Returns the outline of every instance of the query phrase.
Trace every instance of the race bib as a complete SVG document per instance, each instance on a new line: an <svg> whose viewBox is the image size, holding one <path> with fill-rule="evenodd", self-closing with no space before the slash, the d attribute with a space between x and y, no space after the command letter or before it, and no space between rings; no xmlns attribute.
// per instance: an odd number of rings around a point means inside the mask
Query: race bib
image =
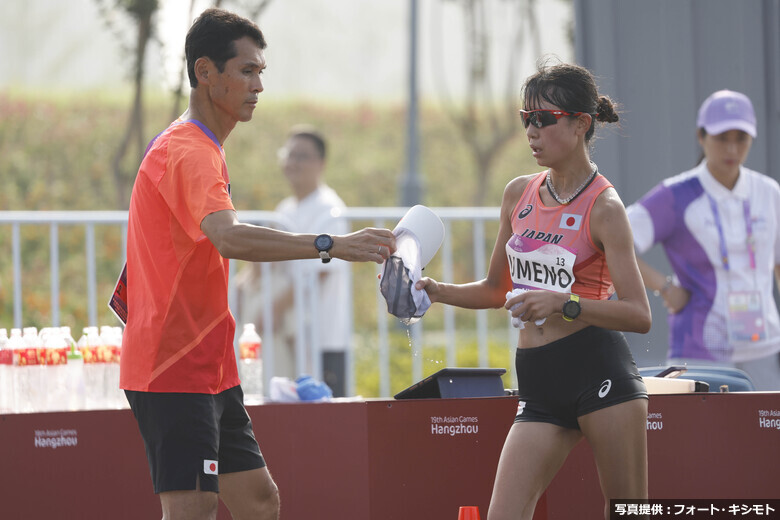
<svg viewBox="0 0 780 520"><path fill-rule="evenodd" d="M576 256L576 252L558 244L553 244L515 234L507 243L506 251L513 287L525 289L539 289L562 293L571 293L571 287L575 280L573 272Z"/></svg>
<svg viewBox="0 0 780 520"><path fill-rule="evenodd" d="M730 342L756 342L767 338L766 327L760 293L756 291L733 291L728 294L728 330Z"/></svg>

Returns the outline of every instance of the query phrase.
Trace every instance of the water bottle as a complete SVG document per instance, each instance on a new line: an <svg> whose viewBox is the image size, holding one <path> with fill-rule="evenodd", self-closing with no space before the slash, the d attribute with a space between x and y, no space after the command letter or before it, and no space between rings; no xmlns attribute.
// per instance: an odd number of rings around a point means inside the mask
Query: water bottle
<svg viewBox="0 0 780 520"><path fill-rule="evenodd" d="M9 413L13 412L14 401L13 372L13 352L8 345L9 341L7 329L0 327L0 413Z"/></svg>
<svg viewBox="0 0 780 520"><path fill-rule="evenodd" d="M104 394L106 397L106 407L111 408L121 408L123 404L124 399L119 387L119 361L121 345L121 334L117 335L116 328L111 326L102 326L100 329L100 337L102 346L105 376L104 383Z"/></svg>
<svg viewBox="0 0 780 520"><path fill-rule="evenodd" d="M68 394L67 381L67 356L68 346L59 328L48 328L46 334L42 336L42 341L46 355L46 362L43 366L45 371L44 376L44 387L45 393L42 405L44 411L63 411L67 409Z"/></svg>
<svg viewBox="0 0 780 520"><path fill-rule="evenodd" d="M262 396L263 390L262 342L261 338L256 331L255 325L250 323L243 326L243 331L239 339L240 359L239 367L242 386L243 391L246 396L256 400Z"/></svg>
<svg viewBox="0 0 780 520"><path fill-rule="evenodd" d="M66 410L71 411L82 410L86 408L86 401L84 374L84 362L83 357L77 346L76 340L72 337L70 327L64 326L60 328L62 336L68 346L66 369L67 374L66 379L67 397Z"/></svg>
<svg viewBox="0 0 780 520"><path fill-rule="evenodd" d="M124 390L121 389L119 385L119 379L121 355L123 340L123 335L124 329L119 326L114 326L113 330L116 340L118 346L116 352L116 356L115 360L116 364L117 375L114 387L114 392L116 392L117 400L117 408L129 409L129 403L127 400Z"/></svg>
<svg viewBox="0 0 780 520"><path fill-rule="evenodd" d="M93 326L83 328L83 334L78 343L78 347L82 354L84 363L83 370L85 385L85 408L91 410L106 408L105 383L105 355L101 341L98 328Z"/></svg>
<svg viewBox="0 0 780 520"><path fill-rule="evenodd" d="M27 396L21 396L25 402L24 411L37 412L42 411L45 407L46 393L45 386L46 382L45 375L45 348L41 340L36 327L31 326L23 328L23 337L27 351L27 366L22 368L27 372L28 389Z"/></svg>
<svg viewBox="0 0 780 520"><path fill-rule="evenodd" d="M12 354L11 385L13 389L11 397L11 407L14 412L20 412L20 400L19 393L22 374L19 368L23 352L23 348L24 344L22 339L21 329L15 328L11 328L10 335L7 345Z"/></svg>
<svg viewBox="0 0 780 520"><path fill-rule="evenodd" d="M15 398L13 407L16 412L23 413L34 412L37 402L35 395L38 386L34 384L34 378L38 373L38 358L35 346L30 347L24 337L22 329L12 328L8 346L13 350L13 381Z"/></svg>
<svg viewBox="0 0 780 520"><path fill-rule="evenodd" d="M28 350L29 359L28 360L28 366L37 365L45 365L45 350L38 333L37 328L33 326L23 327L23 335L22 337ZM35 360L32 359L34 355Z"/></svg>

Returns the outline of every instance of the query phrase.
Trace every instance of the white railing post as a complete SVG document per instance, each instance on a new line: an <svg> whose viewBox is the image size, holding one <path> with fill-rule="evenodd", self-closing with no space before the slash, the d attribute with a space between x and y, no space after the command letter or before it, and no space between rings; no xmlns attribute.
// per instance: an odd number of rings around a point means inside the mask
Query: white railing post
<svg viewBox="0 0 780 520"><path fill-rule="evenodd" d="M270 380L272 376L276 375L276 359L275 344L273 326L274 317L273 310L273 278L271 274L271 263L264 262L260 264L261 279L269 282L262 284L261 288L263 337L262 336L263 376L264 381L263 389L264 395L268 396L270 389Z"/></svg>
<svg viewBox="0 0 780 520"><path fill-rule="evenodd" d="M455 308L446 304L443 309L444 315L444 320L446 357L447 367L456 367L456 352L457 350L455 328ZM445 235L442 254L442 265L443 267L442 280L448 283L454 283L453 257L452 248L452 240L451 236L452 230L451 220L444 220L445 230Z"/></svg>
<svg viewBox="0 0 780 520"><path fill-rule="evenodd" d="M50 292L51 300L51 322L52 326L57 327L60 325L59 320L59 254L58 225L55 221L50 224L50 270L51 288Z"/></svg>
<svg viewBox="0 0 780 520"><path fill-rule="evenodd" d="M23 328L22 303L22 280L20 224L15 221L12 226L12 242L13 282L14 302L13 306L14 310L14 328Z"/></svg>
<svg viewBox="0 0 780 520"><path fill-rule="evenodd" d="M85 229L86 255L86 263L87 273L86 272L87 283L88 326L99 326L97 315L96 294L97 288L96 278L95 241L94 222L87 222Z"/></svg>
<svg viewBox="0 0 780 520"><path fill-rule="evenodd" d="M474 271L474 279L477 280L483 279L486 275L484 222L481 218L474 221L473 237ZM487 339L487 314L485 309L476 310L477 315L476 317L478 345L478 358L480 367L489 367Z"/></svg>
<svg viewBox="0 0 780 520"><path fill-rule="evenodd" d="M387 397L391 395L390 374L389 367L390 363L389 348L388 314L385 301L380 291L376 289L377 315L377 336L379 383L379 397ZM376 220L373 225L379 229L385 227L385 220ZM382 275L383 264L377 264L376 271L378 277Z"/></svg>
<svg viewBox="0 0 780 520"><path fill-rule="evenodd" d="M355 380L354 347L348 344L345 353L345 395L350 396L355 395L356 389ZM351 296L353 293L353 275L351 263L347 263L347 269L348 273L346 278L347 290L347 323L348 337L350 342L354 344L354 319L353 315L354 311L353 300Z"/></svg>

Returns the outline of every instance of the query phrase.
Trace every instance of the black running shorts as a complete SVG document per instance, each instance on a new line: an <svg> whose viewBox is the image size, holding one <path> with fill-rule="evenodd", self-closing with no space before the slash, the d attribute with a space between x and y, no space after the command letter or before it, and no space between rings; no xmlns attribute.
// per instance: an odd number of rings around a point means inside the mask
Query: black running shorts
<svg viewBox="0 0 780 520"><path fill-rule="evenodd" d="M137 420L144 443L155 493L170 491L199 489L204 491L219 492L218 475L255 469L264 467L265 463L253 433L251 420L243 404L243 393L239 385L218 394L180 393L164 393L125 391L130 406Z"/></svg>
<svg viewBox="0 0 780 520"><path fill-rule="evenodd" d="M543 346L532 348L518 348L516 352L519 404L515 422L547 422L566 428L579 429L577 418L597 410L635 399L648 399L647 391L622 333L597 327L590 326L571 335Z"/></svg>

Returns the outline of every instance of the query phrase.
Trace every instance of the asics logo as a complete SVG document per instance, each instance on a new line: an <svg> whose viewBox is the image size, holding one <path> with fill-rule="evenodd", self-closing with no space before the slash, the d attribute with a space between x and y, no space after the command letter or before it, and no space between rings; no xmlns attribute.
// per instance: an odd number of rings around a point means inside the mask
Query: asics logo
<svg viewBox="0 0 780 520"><path fill-rule="evenodd" d="M609 378L602 383L598 393L599 398L603 398L608 394L610 390L612 385L612 382Z"/></svg>
<svg viewBox="0 0 780 520"><path fill-rule="evenodd" d="M533 209L533 205L529 204L518 214L518 219L522 219L526 217Z"/></svg>

